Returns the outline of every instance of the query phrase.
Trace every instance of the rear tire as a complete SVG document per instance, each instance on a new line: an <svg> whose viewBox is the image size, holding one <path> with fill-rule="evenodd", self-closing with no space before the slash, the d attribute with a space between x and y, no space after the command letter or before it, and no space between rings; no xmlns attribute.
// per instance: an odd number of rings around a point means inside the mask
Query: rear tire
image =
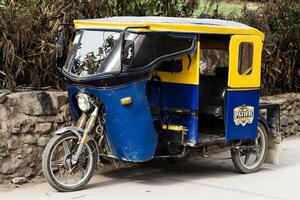
<svg viewBox="0 0 300 200"><path fill-rule="evenodd" d="M240 150L232 149L231 152L232 160L234 165L238 172L245 174L252 173L258 171L262 166L266 158L268 146L268 137L266 129L263 124L259 123L258 128L258 133L255 144L258 143L258 147L259 145L260 147L259 157L258 155L254 153L256 157L255 161L250 165L247 165L247 162L249 162L249 158L251 155L251 153L247 154L246 152L246 154ZM248 159L246 158L247 156L248 154Z"/></svg>

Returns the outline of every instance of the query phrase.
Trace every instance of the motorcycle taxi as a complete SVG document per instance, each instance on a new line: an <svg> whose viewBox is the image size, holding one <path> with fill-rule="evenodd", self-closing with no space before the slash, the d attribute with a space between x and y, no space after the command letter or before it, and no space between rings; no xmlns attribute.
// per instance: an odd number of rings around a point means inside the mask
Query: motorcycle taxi
<svg viewBox="0 0 300 200"><path fill-rule="evenodd" d="M259 170L266 161L273 163L278 162L276 146L282 141L279 132L279 106L265 102L260 102L261 57L264 38L264 34L256 29L237 22L220 20L161 17L114 17L109 18L86 20L75 20L76 35L62 72L66 80L69 102L72 114L77 123L73 126L65 127L57 131L44 150L42 163L43 172L49 184L59 191L74 191L82 188L89 182L96 166L112 159L133 162L145 162L155 158L166 158L173 162L183 161L193 156L208 157L217 152L230 150L234 166L240 173L251 173Z"/></svg>

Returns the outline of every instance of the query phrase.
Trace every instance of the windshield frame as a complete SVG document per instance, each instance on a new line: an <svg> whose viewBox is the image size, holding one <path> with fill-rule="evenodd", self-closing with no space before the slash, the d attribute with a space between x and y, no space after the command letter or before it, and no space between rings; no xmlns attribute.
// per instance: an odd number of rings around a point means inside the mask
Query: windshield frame
<svg viewBox="0 0 300 200"><path fill-rule="evenodd" d="M97 73L84 76L80 76L76 75L71 72L71 68L74 62L76 54L78 50L78 45L82 39L83 34L81 33L78 42L75 44L73 44L75 49L73 53L68 55L62 71L63 75L68 78L74 81L78 82L91 81L99 79L116 77L117 76L126 76L131 75L142 74L152 70L157 67L157 63L166 59L170 59L180 55L189 54L196 51L197 47L198 35L200 34L188 32L184 33L184 32L145 32L139 32L131 30L126 30L126 33L143 34L148 34L146 33L155 34L170 34L174 36L183 37L190 37L194 39L192 43L191 48L158 58L154 60L150 63L142 67L137 70L123 70L123 66L120 66L120 71L109 72ZM82 29L76 29L76 33L85 31L104 31L119 32L120 34L117 42L123 38L122 34L125 33L124 29L120 29L92 28L86 28ZM117 45L115 45L110 52L112 52ZM121 54L120 57L121 59Z"/></svg>
<svg viewBox="0 0 300 200"><path fill-rule="evenodd" d="M120 73L120 69L119 71L109 72L98 73L90 74L84 76L80 76L75 74L71 72L72 66L74 65L75 59L76 56L79 49L80 43L81 43L84 31L107 32L113 32L120 33L120 35L118 39L117 40L117 44L120 40L122 35L122 30L110 29L77 29L76 32L76 36L79 32L80 35L78 40L77 43L72 43L72 46L63 68L64 75L66 75L66 74L73 77L73 80L76 76L76 79L82 79L80 78L88 79L91 77L97 76L99 75L103 75L103 76L111 74L116 74ZM113 53L113 51L117 45L115 45L111 50L107 56L104 60L109 56L112 51ZM72 51L73 49L73 52L70 51Z"/></svg>

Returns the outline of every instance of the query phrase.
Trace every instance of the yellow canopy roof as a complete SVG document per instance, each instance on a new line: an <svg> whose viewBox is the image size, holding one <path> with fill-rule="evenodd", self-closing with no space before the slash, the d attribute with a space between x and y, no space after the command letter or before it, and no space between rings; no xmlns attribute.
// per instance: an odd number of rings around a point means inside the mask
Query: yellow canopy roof
<svg viewBox="0 0 300 200"><path fill-rule="evenodd" d="M244 24L232 21L212 19L181 18L171 17L148 17L116 17L96 19L80 20L74 20L75 28L78 29L106 29L121 30L127 27L132 26L149 26L151 29L135 29L135 31L142 32L174 32L197 33L224 34L258 35L264 41L264 33L256 29Z"/></svg>

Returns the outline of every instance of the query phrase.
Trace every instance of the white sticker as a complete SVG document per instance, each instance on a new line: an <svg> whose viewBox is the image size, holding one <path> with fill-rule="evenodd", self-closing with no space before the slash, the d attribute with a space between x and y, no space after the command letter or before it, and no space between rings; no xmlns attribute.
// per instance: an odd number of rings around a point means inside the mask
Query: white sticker
<svg viewBox="0 0 300 200"><path fill-rule="evenodd" d="M234 108L234 121L235 125L240 125L245 126L247 124L251 124L253 123L254 115L254 108L253 106L249 106L244 105Z"/></svg>

